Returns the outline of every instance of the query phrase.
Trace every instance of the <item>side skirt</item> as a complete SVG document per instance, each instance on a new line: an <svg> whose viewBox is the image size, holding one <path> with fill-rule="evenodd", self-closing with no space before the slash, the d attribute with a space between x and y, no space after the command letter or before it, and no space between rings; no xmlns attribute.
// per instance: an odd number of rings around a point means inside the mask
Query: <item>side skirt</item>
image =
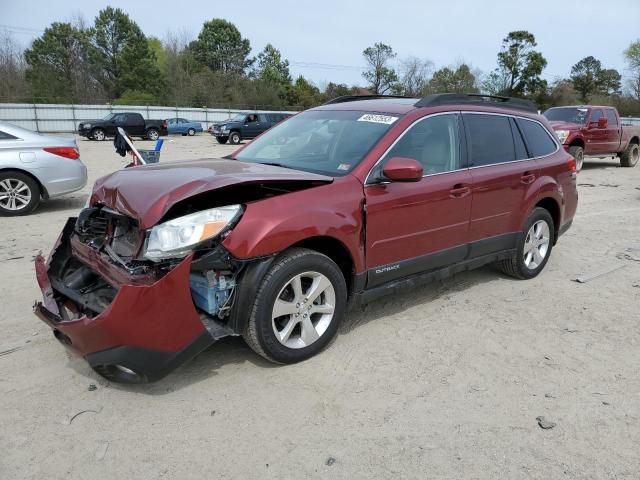
<svg viewBox="0 0 640 480"><path fill-rule="evenodd" d="M449 277L461 272L478 268L482 266L493 262L511 258L517 253L515 248L480 256L472 259L459 262L446 267L401 278L370 288L358 293L354 293L352 297L351 306L358 306L391 294L405 292L409 290L437 280L441 280Z"/></svg>

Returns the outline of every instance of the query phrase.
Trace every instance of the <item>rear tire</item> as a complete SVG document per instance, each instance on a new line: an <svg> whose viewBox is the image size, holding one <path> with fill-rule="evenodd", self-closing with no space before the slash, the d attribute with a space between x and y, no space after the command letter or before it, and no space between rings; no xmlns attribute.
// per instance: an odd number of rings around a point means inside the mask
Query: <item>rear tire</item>
<svg viewBox="0 0 640 480"><path fill-rule="evenodd" d="M229 143L232 144L236 145L240 143L241 139L240 133L238 132L231 132L229 136Z"/></svg>
<svg viewBox="0 0 640 480"><path fill-rule="evenodd" d="M581 171L582 168L584 163L584 149L580 146L571 146L569 149L569 154L573 156L575 158L576 162L576 170L577 172Z"/></svg>
<svg viewBox="0 0 640 480"><path fill-rule="evenodd" d="M228 137L216 137L217 142L220 144L226 144L228 140Z"/></svg>
<svg viewBox="0 0 640 480"><path fill-rule="evenodd" d="M620 156L620 163L622 167L634 167L637 163L640 156L640 146L635 143L630 143L627 148Z"/></svg>
<svg viewBox="0 0 640 480"><path fill-rule="evenodd" d="M538 275L544 268L550 256L552 249L555 236L554 222L550 214L547 209L536 207L527 220L517 245L515 257L498 262L497 266L503 272L508 275L518 279L531 279Z"/></svg>
<svg viewBox="0 0 640 480"><path fill-rule="evenodd" d="M327 346L337 332L345 311L347 298L346 282L340 269L329 257L309 249L295 248L282 253L274 262L259 286L243 336L248 345L257 353L272 362L286 364L302 361L318 353Z"/></svg>
<svg viewBox="0 0 640 480"><path fill-rule="evenodd" d="M40 197L41 193L39 184L30 176L20 172L14 171L0 172L0 216L19 216L26 215L34 211L40 203Z"/></svg>
<svg viewBox="0 0 640 480"><path fill-rule="evenodd" d="M147 130L146 135L146 139L153 141L157 140L159 138L159 134L158 130L154 128L151 128Z"/></svg>

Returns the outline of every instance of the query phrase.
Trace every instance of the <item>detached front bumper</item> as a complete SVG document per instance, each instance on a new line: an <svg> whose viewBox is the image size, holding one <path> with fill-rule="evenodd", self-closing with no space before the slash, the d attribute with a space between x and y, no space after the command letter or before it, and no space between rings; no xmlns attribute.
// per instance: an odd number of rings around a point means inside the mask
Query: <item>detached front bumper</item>
<svg viewBox="0 0 640 480"><path fill-rule="evenodd" d="M89 255L73 245L72 237L75 219L71 218L67 223L47 263L41 255L35 259L36 276L43 295L43 301L35 303L34 314L52 328L55 336L60 342L87 360L90 365L103 376L117 381L132 382L155 381L211 345L216 340L205 327L192 301L189 285L191 257L188 257L163 276L156 278L152 276L130 275L123 269L119 269L99 254ZM67 261L66 256L82 263L118 290L115 297L103 311L94 316L83 315L69 320L68 307L74 294L66 289L51 267Z"/></svg>

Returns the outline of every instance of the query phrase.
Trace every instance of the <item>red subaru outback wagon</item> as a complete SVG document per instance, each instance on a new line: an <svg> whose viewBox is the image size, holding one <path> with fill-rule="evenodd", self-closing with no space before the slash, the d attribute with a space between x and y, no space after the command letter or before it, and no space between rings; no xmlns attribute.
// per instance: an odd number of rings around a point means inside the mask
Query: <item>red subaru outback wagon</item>
<svg viewBox="0 0 640 480"><path fill-rule="evenodd" d="M52 327L55 338L85 358L99 374L117 381L154 381L224 336L241 334L252 349L269 360L281 363L299 362L321 351L335 335L349 305L491 263L519 280L535 277L544 267L559 236L569 228L577 206L576 161L561 148L548 122L526 101L503 97L444 94L417 99L378 97L342 97L286 120L226 158L164 163L128 168L97 180L87 207L67 222L48 260L36 258L36 274L45 299L34 308L37 316Z"/></svg>

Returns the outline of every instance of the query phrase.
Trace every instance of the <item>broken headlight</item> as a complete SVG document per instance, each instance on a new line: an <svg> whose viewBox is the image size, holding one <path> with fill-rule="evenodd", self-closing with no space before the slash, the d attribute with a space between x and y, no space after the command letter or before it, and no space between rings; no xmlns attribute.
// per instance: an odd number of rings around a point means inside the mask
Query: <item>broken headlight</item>
<svg viewBox="0 0 640 480"><path fill-rule="evenodd" d="M143 257L153 261L157 261L168 258L183 257L192 251L194 247L202 242L214 238L227 230L235 224L242 212L242 205L231 205L202 211L173 219L155 226L151 229Z"/></svg>

